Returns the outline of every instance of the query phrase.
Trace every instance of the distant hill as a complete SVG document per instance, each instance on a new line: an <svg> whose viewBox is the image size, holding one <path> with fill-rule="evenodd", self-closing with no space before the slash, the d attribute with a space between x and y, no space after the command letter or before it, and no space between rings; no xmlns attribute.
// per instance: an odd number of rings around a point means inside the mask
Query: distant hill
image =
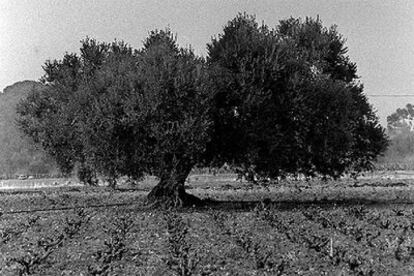
<svg viewBox="0 0 414 276"><path fill-rule="evenodd" d="M43 150L37 148L29 138L24 137L15 124L16 116L15 108L18 102L29 94L32 89L41 89L44 87L41 83L33 81L22 81L6 87L0 95L0 176L11 176L19 174L47 174L56 172L56 167L54 163Z"/></svg>

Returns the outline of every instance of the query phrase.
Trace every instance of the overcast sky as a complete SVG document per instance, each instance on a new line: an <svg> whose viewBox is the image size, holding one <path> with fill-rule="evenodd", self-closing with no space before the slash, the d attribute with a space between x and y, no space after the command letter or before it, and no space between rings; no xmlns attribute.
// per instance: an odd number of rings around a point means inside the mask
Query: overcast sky
<svg viewBox="0 0 414 276"><path fill-rule="evenodd" d="M189 0L185 1L174 0L146 1L98 0L94 1L78 0L26 0L0 0L0 91L6 86L18 81L29 79L38 80L42 74L41 66L46 59L60 59L65 52L78 52L80 45L79 41L87 36L103 41L123 40L135 47L139 48L150 30L163 29L168 26L178 35L178 41L181 46L191 45L198 54L205 55L206 47L212 36L221 32L223 26L239 12L245 12L255 15L257 19L272 27L276 26L279 20L291 17L319 16L326 26L336 24L340 33L346 37L350 57L358 66L358 73L368 95L383 95L414 94L414 1L359 1L355 0L339 1L330 0L322 1L307 0L303 1L239 1L208 0L204 1ZM409 102L414 103L414 96L409 98L405 97L369 97L370 101L378 111L382 124L390 113Z"/></svg>

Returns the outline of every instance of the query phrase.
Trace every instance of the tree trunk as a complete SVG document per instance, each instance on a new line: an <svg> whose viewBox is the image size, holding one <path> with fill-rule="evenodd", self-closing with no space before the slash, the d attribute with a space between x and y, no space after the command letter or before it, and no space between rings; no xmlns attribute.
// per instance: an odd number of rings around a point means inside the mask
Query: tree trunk
<svg viewBox="0 0 414 276"><path fill-rule="evenodd" d="M115 177L112 177L108 178L108 185L111 189L115 190L116 189L117 181Z"/></svg>
<svg viewBox="0 0 414 276"><path fill-rule="evenodd" d="M159 182L150 192L147 197L147 203L159 207L164 207L168 208L175 207L183 207L202 204L202 200L190 194L186 193L184 187L185 181L189 174L191 170L192 166L183 166L175 165L168 169L160 178Z"/></svg>

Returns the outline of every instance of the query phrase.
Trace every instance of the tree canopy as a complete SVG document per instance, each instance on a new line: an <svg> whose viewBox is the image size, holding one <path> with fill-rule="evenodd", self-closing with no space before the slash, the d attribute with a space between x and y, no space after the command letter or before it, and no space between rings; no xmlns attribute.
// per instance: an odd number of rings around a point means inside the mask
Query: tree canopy
<svg viewBox="0 0 414 276"><path fill-rule="evenodd" d="M319 20L308 18L304 21L293 18L281 21L277 29L270 29L265 25L259 26L253 17L244 14L236 17L225 26L222 34L212 40L208 47L208 64L218 72L215 76L215 100L213 116L216 130L212 145L214 156L224 156L243 168L252 168L254 172L263 177L273 177L299 173L311 176L318 175L338 177L345 172L357 172L370 168L375 157L386 149L387 140L376 116L363 93L363 86L358 83L355 64L349 60L344 40L335 27L325 28Z"/></svg>
<svg viewBox="0 0 414 276"><path fill-rule="evenodd" d="M150 201L179 205L196 200L184 192L184 181L195 165L220 165L226 162L263 178L274 178L299 173L309 176L339 177L344 173L370 169L373 160L386 149L387 143L385 134L369 104L356 74L356 65L349 60L344 40L334 27L325 28L319 19L290 19L281 21L275 30L257 23L254 17L240 13L224 27L223 31L207 45L208 53L206 59L196 56L191 50L179 47L173 34L168 30L151 32L138 51L123 42L101 43L89 38L83 40L80 55L67 53L62 60L45 62L43 80L48 89L35 91L18 106L19 124L23 131L39 143L54 157L63 171L68 172L78 163L86 181L92 183L95 171L105 176L114 184L119 175L139 178L147 173L158 177L161 181L149 194Z"/></svg>

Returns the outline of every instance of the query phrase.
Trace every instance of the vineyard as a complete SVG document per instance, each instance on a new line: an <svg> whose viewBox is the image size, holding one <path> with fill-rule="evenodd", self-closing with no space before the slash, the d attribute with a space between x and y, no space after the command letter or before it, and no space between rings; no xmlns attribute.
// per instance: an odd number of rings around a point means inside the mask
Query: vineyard
<svg viewBox="0 0 414 276"><path fill-rule="evenodd" d="M307 183L300 181L293 181L277 187L253 187L246 182L227 182L222 179L210 177L210 186L206 187L204 178L193 179L188 185L189 192L218 201L203 208L183 209L177 212L148 209L143 203L150 185L113 191L105 188L70 187L27 191L7 190L0 194L0 275L6 275L414 275L414 209L408 202L413 195L409 182L383 181L339 183L336 187L330 183ZM361 200L353 203L349 199L359 194Z"/></svg>

